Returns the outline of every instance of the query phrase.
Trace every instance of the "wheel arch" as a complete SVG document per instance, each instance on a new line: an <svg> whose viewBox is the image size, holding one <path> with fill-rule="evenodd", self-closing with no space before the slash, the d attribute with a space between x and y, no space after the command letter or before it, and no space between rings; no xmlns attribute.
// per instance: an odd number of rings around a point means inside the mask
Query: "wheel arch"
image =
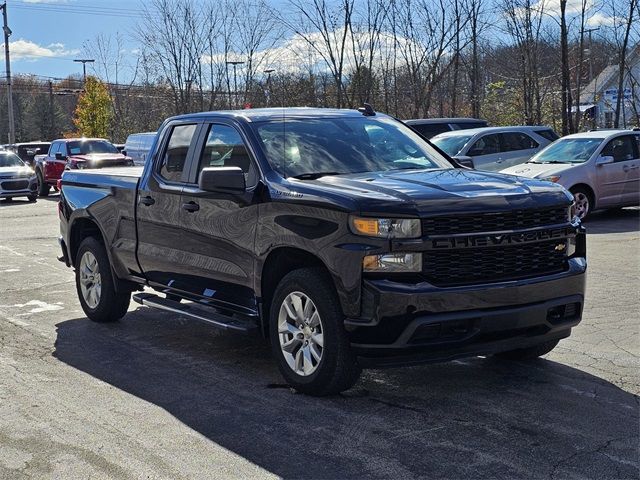
<svg viewBox="0 0 640 480"><path fill-rule="evenodd" d="M68 237L69 244L68 247L71 263L75 268L75 262L78 250L80 245L84 239L93 236L100 242L105 245L104 235L97 222L93 218L84 216L74 219L70 225ZM106 248L108 256L110 257L109 250Z"/></svg>

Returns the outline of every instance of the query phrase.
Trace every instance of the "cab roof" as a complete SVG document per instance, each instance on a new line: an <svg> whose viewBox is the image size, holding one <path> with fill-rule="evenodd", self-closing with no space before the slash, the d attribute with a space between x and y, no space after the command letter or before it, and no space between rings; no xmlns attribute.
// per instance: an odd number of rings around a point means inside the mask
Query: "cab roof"
<svg viewBox="0 0 640 480"><path fill-rule="evenodd" d="M282 108L279 107L275 108L266 108L235 110L227 110L203 112L187 114L173 117L169 120L180 120L197 119L205 117L223 117L239 119L250 122L280 120L284 117L285 118L359 118L364 115L357 110L349 109L316 108L304 107L292 107ZM376 112L376 115L388 117L381 113Z"/></svg>

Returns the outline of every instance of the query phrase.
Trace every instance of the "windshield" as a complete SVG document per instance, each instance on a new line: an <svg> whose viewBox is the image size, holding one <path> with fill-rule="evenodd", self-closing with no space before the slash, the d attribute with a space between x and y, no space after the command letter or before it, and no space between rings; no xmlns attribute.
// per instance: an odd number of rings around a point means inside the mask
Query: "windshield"
<svg viewBox="0 0 640 480"><path fill-rule="evenodd" d="M573 138L569 139L561 139L551 144L532 157L528 163L581 163L587 161L602 143L602 139L594 138Z"/></svg>
<svg viewBox="0 0 640 480"><path fill-rule="evenodd" d="M394 120L382 117L374 118L364 116L360 118L343 118L289 119L266 122L255 122L254 127L263 144L270 166L284 177L317 178L323 174L330 175L384 171L406 169L421 169L454 168L451 164L411 129Z"/></svg>
<svg viewBox="0 0 640 480"><path fill-rule="evenodd" d="M85 140L81 141L71 141L67 144L70 155L77 155L98 154L111 153L115 154L119 153L116 147L108 141L102 140Z"/></svg>
<svg viewBox="0 0 640 480"><path fill-rule="evenodd" d="M0 167L24 167L25 165L23 161L16 155L12 153L5 153L0 155Z"/></svg>
<svg viewBox="0 0 640 480"><path fill-rule="evenodd" d="M431 139L431 142L450 156L454 156L460 153L460 152L471 138L474 135L445 135L441 136L436 136Z"/></svg>

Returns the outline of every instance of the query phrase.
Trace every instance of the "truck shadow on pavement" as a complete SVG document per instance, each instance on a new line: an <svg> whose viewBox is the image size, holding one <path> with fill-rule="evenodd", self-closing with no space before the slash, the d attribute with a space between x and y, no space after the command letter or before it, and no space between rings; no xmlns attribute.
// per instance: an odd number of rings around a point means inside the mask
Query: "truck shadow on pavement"
<svg viewBox="0 0 640 480"><path fill-rule="evenodd" d="M55 358L102 381L160 407L192 429L268 471L285 478L410 478L421 475L430 478L465 478L474 477L531 478L549 477L636 478L638 474L638 398L602 379L555 362L542 359L529 364L478 358L435 365L389 370L366 371L356 387L343 395L327 398L314 398L296 394L283 385L265 342L259 338L220 332L207 326L139 306L116 324L94 324L83 317L58 323Z"/></svg>
<svg viewBox="0 0 640 480"><path fill-rule="evenodd" d="M596 211L588 217L584 224L587 230L587 235L594 234L623 233L627 232L640 231L640 208L630 208L607 210Z"/></svg>

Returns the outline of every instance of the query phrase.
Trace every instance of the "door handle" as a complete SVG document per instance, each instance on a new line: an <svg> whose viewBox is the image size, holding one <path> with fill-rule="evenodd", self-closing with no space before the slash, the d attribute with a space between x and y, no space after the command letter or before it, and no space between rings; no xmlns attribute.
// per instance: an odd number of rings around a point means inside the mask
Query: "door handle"
<svg viewBox="0 0 640 480"><path fill-rule="evenodd" d="M192 201L182 205L182 208L187 211L192 213L198 211L200 208L200 206L196 203Z"/></svg>
<svg viewBox="0 0 640 480"><path fill-rule="evenodd" d="M149 206L153 205L155 202L155 201L152 197L148 196L144 196L146 197L140 197L139 202L140 203L144 205Z"/></svg>

